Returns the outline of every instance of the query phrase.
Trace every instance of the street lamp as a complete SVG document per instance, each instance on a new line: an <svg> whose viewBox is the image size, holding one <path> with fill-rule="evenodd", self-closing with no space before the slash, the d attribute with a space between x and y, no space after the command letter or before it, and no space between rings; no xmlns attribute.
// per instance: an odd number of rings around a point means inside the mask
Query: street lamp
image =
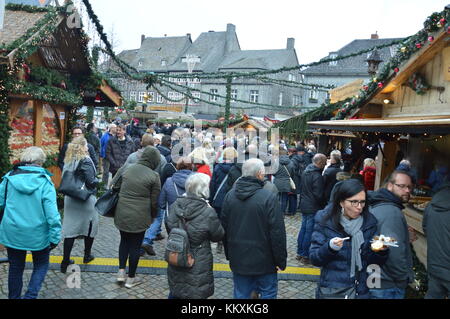
<svg viewBox="0 0 450 319"><path fill-rule="evenodd" d="M377 49L376 49L371 52L366 61L367 61L368 65L368 72L371 77L374 77L376 74L378 70L379 64L383 61Z"/></svg>

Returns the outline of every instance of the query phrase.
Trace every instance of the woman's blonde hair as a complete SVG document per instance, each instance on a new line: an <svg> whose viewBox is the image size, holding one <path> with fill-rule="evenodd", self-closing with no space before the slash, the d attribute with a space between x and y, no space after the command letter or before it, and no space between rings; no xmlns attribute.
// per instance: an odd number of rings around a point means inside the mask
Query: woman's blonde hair
<svg viewBox="0 0 450 319"><path fill-rule="evenodd" d="M376 162L371 158L366 158L364 161L364 168L367 167L376 167Z"/></svg>
<svg viewBox="0 0 450 319"><path fill-rule="evenodd" d="M82 136L73 139L71 143L69 143L66 153L64 161L65 164L67 164L74 161L78 161L83 159L87 157L88 155L88 144L86 139Z"/></svg>

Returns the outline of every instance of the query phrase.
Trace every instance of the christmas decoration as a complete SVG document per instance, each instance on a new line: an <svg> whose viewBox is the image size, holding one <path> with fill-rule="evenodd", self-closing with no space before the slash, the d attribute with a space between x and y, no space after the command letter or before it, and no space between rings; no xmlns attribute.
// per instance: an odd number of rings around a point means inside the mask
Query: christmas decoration
<svg viewBox="0 0 450 319"><path fill-rule="evenodd" d="M424 77L417 73L415 73L409 78L408 83L408 87L409 87L415 91L418 95L424 95L431 87L426 81Z"/></svg>

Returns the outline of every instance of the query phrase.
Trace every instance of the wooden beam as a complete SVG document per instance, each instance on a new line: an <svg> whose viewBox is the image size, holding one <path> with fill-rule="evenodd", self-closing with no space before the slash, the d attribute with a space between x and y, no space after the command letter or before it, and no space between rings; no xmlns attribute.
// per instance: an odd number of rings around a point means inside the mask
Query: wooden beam
<svg viewBox="0 0 450 319"><path fill-rule="evenodd" d="M40 101L33 100L34 112L35 131L35 135L34 137L35 139L34 144L39 147L42 146L42 131L43 111L43 103Z"/></svg>
<svg viewBox="0 0 450 319"><path fill-rule="evenodd" d="M404 83L416 72L427 63L432 60L435 56L441 52L443 48L447 45L447 40L449 39L449 35L445 32L443 32L427 47L419 51L409 59L405 65L401 67L401 71L397 75L396 77L391 80L381 92L385 94L391 93L397 89Z"/></svg>
<svg viewBox="0 0 450 319"><path fill-rule="evenodd" d="M102 87L101 85L100 89L115 105L113 106L122 106L122 101L123 103L122 97L116 92L107 84L105 80L103 80Z"/></svg>

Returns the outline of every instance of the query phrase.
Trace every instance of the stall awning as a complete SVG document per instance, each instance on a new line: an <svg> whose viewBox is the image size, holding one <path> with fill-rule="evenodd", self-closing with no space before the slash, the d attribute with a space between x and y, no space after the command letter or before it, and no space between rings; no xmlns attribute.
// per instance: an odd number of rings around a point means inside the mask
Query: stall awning
<svg viewBox="0 0 450 319"><path fill-rule="evenodd" d="M450 134L450 116L444 117L426 117L402 118L394 119L396 118L369 120L341 120L308 122L309 128L323 130L334 130L356 132L377 132L381 133L420 134L428 133L429 134Z"/></svg>

